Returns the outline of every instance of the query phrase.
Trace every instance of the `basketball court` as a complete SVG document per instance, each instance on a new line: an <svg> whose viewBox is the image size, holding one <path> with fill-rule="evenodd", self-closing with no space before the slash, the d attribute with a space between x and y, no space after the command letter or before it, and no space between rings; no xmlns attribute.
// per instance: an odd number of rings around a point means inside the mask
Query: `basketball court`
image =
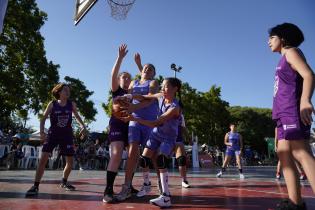
<svg viewBox="0 0 315 210"><path fill-rule="evenodd" d="M211 169L206 169L190 170L188 174L189 181L191 188L186 189L181 187L181 181L177 170L170 171L170 188L172 203L171 209L223 209L227 210L238 209L247 210L274 209L277 203L283 198L287 198L287 193L283 178L280 182L274 178L275 167L248 167L244 169L246 180L239 180L236 169L229 169L223 178L215 178L217 170ZM152 192L146 197L142 198L132 197L124 202L112 204L103 203L102 201L105 184L105 171L94 171L88 170L82 171L74 170L70 175L69 181L76 187L76 191L67 192L59 187L60 179L62 175L62 171L51 171L47 170L44 175L38 196L30 198L25 198L25 193L33 183L35 170L21 170L17 171L0 171L0 210L17 209L21 210L52 209L66 209L77 210L90 209L94 210L103 209L160 209L150 204L148 200L158 196L156 177L151 171L150 177L152 184ZM307 181L302 181L302 194L309 209L315 209L315 198ZM116 180L114 188L115 193L119 192L124 179L124 173L120 172ZM140 172L136 174L133 182L136 189L140 189L142 182L142 176Z"/></svg>

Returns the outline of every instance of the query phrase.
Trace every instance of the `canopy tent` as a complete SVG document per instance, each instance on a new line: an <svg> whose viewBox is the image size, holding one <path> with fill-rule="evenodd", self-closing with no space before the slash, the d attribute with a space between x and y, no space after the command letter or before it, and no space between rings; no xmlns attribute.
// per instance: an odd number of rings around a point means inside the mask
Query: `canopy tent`
<svg viewBox="0 0 315 210"><path fill-rule="evenodd" d="M40 141L40 132L38 129L37 131L29 135L29 141ZM48 130L46 129L44 129L45 134L49 133L48 132Z"/></svg>

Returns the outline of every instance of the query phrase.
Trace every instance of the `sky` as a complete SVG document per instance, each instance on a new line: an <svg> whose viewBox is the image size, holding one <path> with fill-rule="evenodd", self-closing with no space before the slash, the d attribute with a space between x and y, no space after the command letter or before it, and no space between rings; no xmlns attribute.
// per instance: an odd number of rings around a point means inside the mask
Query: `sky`
<svg viewBox="0 0 315 210"><path fill-rule="evenodd" d="M177 75L183 82L187 82L199 91L208 91L213 84L221 87L222 99L229 102L230 106L247 106L265 108L271 108L275 68L280 58L280 54L272 53L267 45L268 37L268 29L284 22L290 22L299 26L304 33L305 41L300 47L304 53L310 66L315 70L315 15L314 11L315 1L311 0L183 0L137 0L129 12L126 20L118 21L110 17L110 8L106 0L99 0L78 25L74 26L73 21L75 5L75 0L36 0L39 8L47 13L48 19L40 31L45 40L45 48L47 58L60 66L59 72L61 80L66 76L79 78L93 94L90 98L94 103L97 110L96 121L88 126L94 131L103 131L108 124L109 119L101 108L101 103L107 101L108 94L110 87L110 76L111 70L117 56L119 44L126 43L129 51L123 62L121 70L128 71L134 76L138 71L133 59L134 53L140 52L143 63L153 63L157 70L157 75L168 76L174 76L169 64L174 63L183 67L182 72ZM38 117L32 116L28 123L35 128L39 126ZM313 96L313 105L315 101Z"/></svg>

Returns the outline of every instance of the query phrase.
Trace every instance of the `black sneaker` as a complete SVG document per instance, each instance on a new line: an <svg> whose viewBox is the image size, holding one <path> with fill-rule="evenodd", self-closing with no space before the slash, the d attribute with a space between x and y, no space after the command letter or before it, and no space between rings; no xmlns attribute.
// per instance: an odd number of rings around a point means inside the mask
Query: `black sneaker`
<svg viewBox="0 0 315 210"><path fill-rule="evenodd" d="M61 185L60 183L60 187L65 189L67 191L74 191L75 189L75 187L68 183L62 183Z"/></svg>
<svg viewBox="0 0 315 210"><path fill-rule="evenodd" d="M305 202L301 203L303 204L298 205L294 204L291 200L287 199L285 200L284 200L277 205L276 210L305 210L307 209L306 206Z"/></svg>
<svg viewBox="0 0 315 210"><path fill-rule="evenodd" d="M132 186L131 187L131 194L133 195L135 195L140 191L136 189Z"/></svg>
<svg viewBox="0 0 315 210"><path fill-rule="evenodd" d="M39 188L38 187L33 185L26 193L26 196L33 196L38 195Z"/></svg>
<svg viewBox="0 0 315 210"><path fill-rule="evenodd" d="M112 187L110 190L110 188L106 188L104 192L103 201L105 203L113 203L115 200L113 191Z"/></svg>

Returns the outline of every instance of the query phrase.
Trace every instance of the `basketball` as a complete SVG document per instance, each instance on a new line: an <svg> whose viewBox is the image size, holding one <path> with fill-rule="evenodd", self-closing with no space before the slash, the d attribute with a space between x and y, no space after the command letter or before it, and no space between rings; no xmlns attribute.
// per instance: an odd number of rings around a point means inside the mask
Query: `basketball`
<svg viewBox="0 0 315 210"><path fill-rule="evenodd" d="M126 117L127 117L129 113L128 113L127 109L128 109L130 103L128 101L124 100L113 100L112 109L112 115L117 118Z"/></svg>

